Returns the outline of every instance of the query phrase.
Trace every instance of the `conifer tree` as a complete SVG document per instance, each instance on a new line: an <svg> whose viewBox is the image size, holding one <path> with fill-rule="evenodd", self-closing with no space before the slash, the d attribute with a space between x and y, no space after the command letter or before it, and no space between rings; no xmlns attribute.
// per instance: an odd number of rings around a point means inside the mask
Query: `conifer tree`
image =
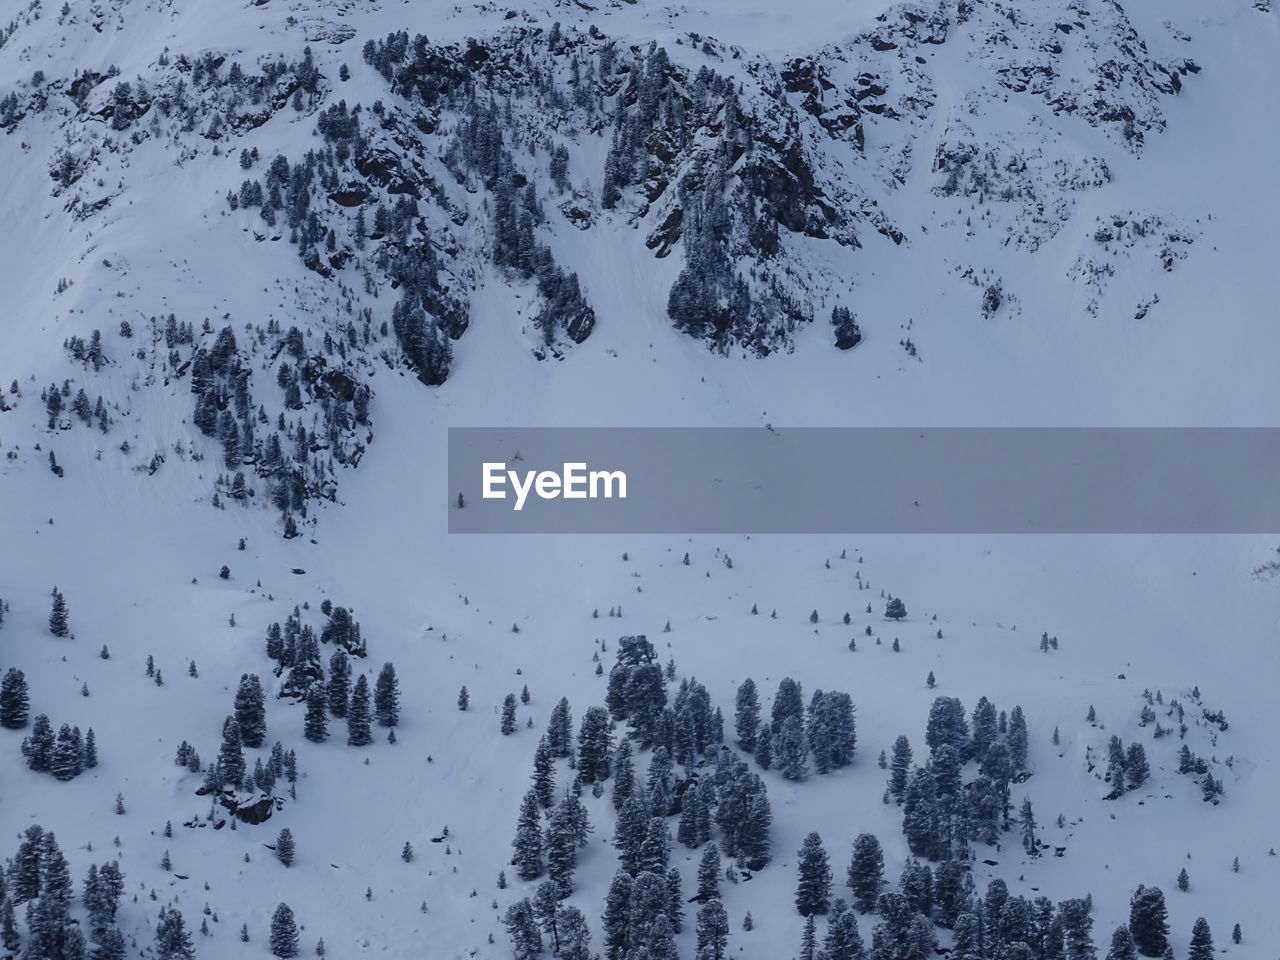
<svg viewBox="0 0 1280 960"><path fill-rule="evenodd" d="M573 906L560 906L557 910L555 921L558 936L560 960L591 960L592 955L589 947L590 931L586 918L579 909ZM661 948L655 931L651 931L650 956L655 960L661 955L654 951Z"/></svg>
<svg viewBox="0 0 1280 960"><path fill-rule="evenodd" d="M242 674L234 703L235 717L240 729L243 745L254 748L262 747L266 735L265 694L258 676L254 674Z"/></svg>
<svg viewBox="0 0 1280 960"><path fill-rule="evenodd" d="M321 743L328 739L328 712L325 694L320 683L314 683L307 689L306 702L306 712L304 722L304 735L310 742Z"/></svg>
<svg viewBox="0 0 1280 960"><path fill-rule="evenodd" d="M239 725L234 716L228 716L224 722L222 734L222 741L218 756L217 764L223 784L237 786L243 782L246 770L246 765L242 747L242 739Z"/></svg>
<svg viewBox="0 0 1280 960"><path fill-rule="evenodd" d="M884 883L884 859L882 849L877 837L869 833L862 833L855 839L848 874L848 883L853 893L853 901L858 910L864 913L870 912L874 907Z"/></svg>
<svg viewBox="0 0 1280 960"><path fill-rule="evenodd" d="M276 856L285 867L291 866L295 856L295 842L291 830L287 827L280 830L276 840Z"/></svg>
<svg viewBox="0 0 1280 960"><path fill-rule="evenodd" d="M510 906L504 917L504 922L511 941L514 960L531 960L543 951L543 942L532 904L528 898L523 898Z"/></svg>
<svg viewBox="0 0 1280 960"><path fill-rule="evenodd" d="M1106 960L1137 960L1138 954L1131 932L1127 926L1120 926L1114 931L1106 958Z"/></svg>
<svg viewBox="0 0 1280 960"><path fill-rule="evenodd" d="M798 854L798 883L795 901L798 912L805 917L817 913L826 914L830 906L831 875L828 856L817 833L812 831L806 837Z"/></svg>
<svg viewBox="0 0 1280 960"><path fill-rule="evenodd" d="M605 948L605 956L611 960L619 960L627 950L628 944L630 905L633 882L631 877L624 869L620 869L614 876L607 894L602 919L602 932Z"/></svg>
<svg viewBox="0 0 1280 960"><path fill-rule="evenodd" d="M63 595L55 586L52 593L51 611L49 617L48 624L50 632L57 637L66 637L69 633L69 625L68 621L69 613L67 604Z"/></svg>
<svg viewBox="0 0 1280 960"><path fill-rule="evenodd" d="M1038 844L1035 832L1036 824L1030 799L1026 797L1023 801L1020 812L1020 820L1022 828L1022 841L1024 850L1029 854L1035 856L1038 851Z"/></svg>
<svg viewBox="0 0 1280 960"><path fill-rule="evenodd" d="M905 797L912 761L912 751L908 738L904 735L900 735L894 742L890 767L889 789L891 794L900 804Z"/></svg>
<svg viewBox="0 0 1280 960"><path fill-rule="evenodd" d="M714 842L709 842L706 846L700 861L697 874L698 884L697 896L703 902L711 898L720 896L719 885L721 873L721 861L718 845Z"/></svg>
<svg viewBox="0 0 1280 960"><path fill-rule="evenodd" d="M531 789L526 794L522 803L513 844L514 852L512 863L517 869L517 875L523 880L533 880L541 876L544 870L543 857L543 842L540 818L540 807L536 793Z"/></svg>
<svg viewBox="0 0 1280 960"><path fill-rule="evenodd" d="M801 942L797 960L816 960L817 946L815 916L811 914L806 917L802 932Z"/></svg>
<svg viewBox="0 0 1280 960"><path fill-rule="evenodd" d="M347 721L348 733L348 744L354 746L362 746L370 744L372 740L370 709L370 693L366 675L362 674L357 678L353 689Z"/></svg>
<svg viewBox="0 0 1280 960"><path fill-rule="evenodd" d="M567 698L561 698L553 708L548 725L546 740L551 757L560 758L570 757L571 751L572 722L569 703Z"/></svg>
<svg viewBox="0 0 1280 960"><path fill-rule="evenodd" d="M16 668L9 668L0 682L0 726L10 729L22 729L27 725L29 716L29 688L23 672Z"/></svg>
<svg viewBox="0 0 1280 960"><path fill-rule="evenodd" d="M1145 957L1161 957L1169 946L1167 914L1163 892L1157 887L1148 887L1140 885L1131 897L1129 928L1138 951Z"/></svg>
<svg viewBox="0 0 1280 960"><path fill-rule="evenodd" d="M768 725L764 725L758 733L756 741L755 756L756 761L760 768L767 771L773 766L773 741L772 728Z"/></svg>
<svg viewBox="0 0 1280 960"><path fill-rule="evenodd" d="M826 960L862 960L864 947L860 934L856 913L850 909L844 900L838 898L833 902L821 955Z"/></svg>
<svg viewBox="0 0 1280 960"><path fill-rule="evenodd" d="M630 740L624 737L619 742L615 753L613 765L613 784L612 797L614 808L620 811L632 794L635 782L635 777Z"/></svg>
<svg viewBox="0 0 1280 960"><path fill-rule="evenodd" d="M612 748L612 723L605 708L598 706L592 706L584 714L578 737L577 766L579 775L585 783L599 782L608 778L611 772L610 755Z"/></svg>
<svg viewBox="0 0 1280 960"><path fill-rule="evenodd" d="M801 720L795 716L788 716L783 722L775 743L776 755L776 765L786 779L796 781L803 780L807 774L808 766L807 760L808 744Z"/></svg>
<svg viewBox="0 0 1280 960"><path fill-rule="evenodd" d="M1026 720L1021 706L1015 705L1009 714L1007 738L1007 744L1014 772L1021 772L1027 769L1028 749L1028 734Z"/></svg>
<svg viewBox="0 0 1280 960"><path fill-rule="evenodd" d="M903 803L903 831L913 855L935 860L938 853L938 813L935 783L932 775L927 768L917 768L911 776Z"/></svg>
<svg viewBox="0 0 1280 960"><path fill-rule="evenodd" d="M555 807L549 818L545 836L545 843L548 875L558 888L561 898L568 896L573 890L572 876L577 863L577 849L586 842L585 810L575 796L569 795Z"/></svg>
<svg viewBox="0 0 1280 960"><path fill-rule="evenodd" d="M342 718L347 717L350 692L350 679L351 671L349 658L345 650L339 649L330 657L327 693L329 710L335 717Z"/></svg>
<svg viewBox="0 0 1280 960"><path fill-rule="evenodd" d="M284 960L297 956L299 952L299 934L294 914L291 908L286 903L279 903L273 914L270 928L269 949L273 955Z"/></svg>
<svg viewBox="0 0 1280 960"><path fill-rule="evenodd" d="M698 911L695 925L696 937L696 955L699 960L726 960L729 926L727 914L720 900L716 898L702 904Z"/></svg>
<svg viewBox="0 0 1280 960"><path fill-rule="evenodd" d="M798 721L803 722L804 708L802 689L799 683L787 676L781 680L771 708L771 725L772 732L776 738L780 732L784 721L789 717L795 717Z"/></svg>
<svg viewBox="0 0 1280 960"><path fill-rule="evenodd" d="M1126 760L1124 768L1124 773L1128 789L1133 790L1140 788L1145 784L1150 774L1150 769L1143 744L1135 742L1130 744L1126 752Z"/></svg>
<svg viewBox="0 0 1280 960"><path fill-rule="evenodd" d="M1186 960L1213 960L1215 951L1209 925L1204 917L1199 917L1194 923Z"/></svg>
<svg viewBox="0 0 1280 960"><path fill-rule="evenodd" d="M532 777L533 785L532 789L537 797L542 808L549 809L554 801L554 763L545 735L540 739L534 754L534 767Z"/></svg>
<svg viewBox="0 0 1280 960"><path fill-rule="evenodd" d="M702 841L699 826L699 822L702 815L701 792L697 789L691 788L686 791L682 802L676 836L677 840L690 849L696 849Z"/></svg>
<svg viewBox="0 0 1280 960"><path fill-rule="evenodd" d="M465 685L461 687L457 700L458 709L465 712L469 708L470 696L467 688Z"/></svg>
<svg viewBox="0 0 1280 960"><path fill-rule="evenodd" d="M735 720L735 732L738 746L748 752L754 752L760 720L760 708L757 690L753 680L749 677L738 687L736 699Z"/></svg>
<svg viewBox="0 0 1280 960"><path fill-rule="evenodd" d="M510 735L514 733L516 729L516 699L515 694L509 693L504 699L500 724L500 730L503 735Z"/></svg>
<svg viewBox="0 0 1280 960"><path fill-rule="evenodd" d="M155 940L156 957L160 960L194 960L196 954L182 914L178 909L162 907L156 927Z"/></svg>
<svg viewBox="0 0 1280 960"><path fill-rule="evenodd" d="M375 714L378 724L384 727L394 727L398 725L399 717L399 694L398 683L393 663L387 662L382 667L375 684L374 699Z"/></svg>

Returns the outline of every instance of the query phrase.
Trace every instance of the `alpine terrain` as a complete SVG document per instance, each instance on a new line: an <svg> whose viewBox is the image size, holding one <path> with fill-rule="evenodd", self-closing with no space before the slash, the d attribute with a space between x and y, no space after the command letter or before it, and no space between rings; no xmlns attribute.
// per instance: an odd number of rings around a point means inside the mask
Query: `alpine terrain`
<svg viewBox="0 0 1280 960"><path fill-rule="evenodd" d="M450 426L1276 426L1274 291L1280 25L1269 0L687 0L529 0L528 4L368 0L7 0L0 26L0 956L38 960L277 957L622 960L1033 960L1278 956L1277 541L1261 536L450 536L445 433Z"/></svg>

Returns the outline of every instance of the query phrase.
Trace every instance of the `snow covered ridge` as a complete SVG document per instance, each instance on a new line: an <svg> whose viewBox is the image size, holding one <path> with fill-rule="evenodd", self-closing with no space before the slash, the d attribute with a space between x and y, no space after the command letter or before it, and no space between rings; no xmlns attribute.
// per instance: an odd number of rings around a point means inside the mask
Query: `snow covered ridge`
<svg viewBox="0 0 1280 960"><path fill-rule="evenodd" d="M924 189L967 198L984 220L987 205L1011 208L990 218L1016 242L1034 250L1072 217L1075 195L1110 181L1107 152L1143 150L1164 125L1163 105L1199 67L1189 58L1155 60L1117 2L1021 5L961 2L894 6L863 32L783 63L690 31L662 45L588 26L500 25L463 42L441 43L403 31L370 39L355 29L323 34L333 49L302 49L296 30L274 51L244 57L234 49L167 51L130 79L107 62L62 76L41 73L0 99L0 129L55 122L68 136L46 159L55 190L72 216L97 216L121 195L111 172L130 153L167 147L183 165L244 154L240 179L222 174L234 222L262 241L287 236L309 268L332 280L348 313L392 287L399 302L393 325L401 357L429 384L443 383L469 319L468 303L488 262L498 265L509 283L536 287L530 348L554 356L589 336L598 318L591 306L592 279L558 265L564 230L639 229L658 259L675 253L682 263L666 304L672 325L720 350L741 349L760 356L793 349L797 327L857 306L858 294L838 268L847 250L871 242L910 243L915 227L895 223L877 198L887 190ZM369 98L370 83L351 81L356 45L385 83L385 95ZM313 116L318 141L302 152L282 132ZM858 341L848 320L836 335L842 347ZM922 147L935 154L927 170L916 162Z"/></svg>
<svg viewBox="0 0 1280 960"><path fill-rule="evenodd" d="M1116 156L1154 150L1167 103L1199 68L1190 57L1156 60L1117 3L1017 6L965 3L894 6L848 37L781 61L696 31L664 30L662 44L630 32L609 36L609 16L561 24L479 11L473 38L441 43L403 30L367 35L386 18L352 18L338 31L288 19L247 46L164 45L153 57L131 42L128 74L88 41L117 16L117 33L141 30L136 3L59 13L54 24L34 5L12 28L4 57L37 63L40 34L81 50L74 64L56 58L0 95L0 130L49 176L45 220L70 224L84 264L108 237L185 227L174 214L197 202L230 263L257 257L256 245L289 244L317 281L285 295L311 317L177 316L162 285L139 291L126 321L98 319L104 306L60 274L54 292L75 328L61 337L82 378L52 374L42 397L52 424L92 423L104 432L133 406L92 382L107 364L146 387L191 385L193 426L221 443L225 474L215 478L215 499L273 501L291 536L310 499L336 499L338 468L356 465L373 435L368 377L372 365L409 368L428 386L446 382L486 285L505 284L522 299L522 335L536 358L565 358L601 324L626 322L593 306L607 271L584 268L583 247L643 243L633 256L661 287L668 323L718 352L762 356L795 350L797 333L817 319L832 326L828 341L847 351L865 338L855 266L869 245L890 259L930 228L889 214L902 194L960 202L971 214L932 227L955 234L956 250L978 243L984 226L1004 242L1034 253L1075 217L1077 198L1110 183ZM1070 274L1094 291L1088 307L1096 312L1117 258L1149 249L1171 271L1197 234L1156 214L1131 211L1091 228L1097 248L1079 257ZM1021 309L996 269L951 268L979 288L974 310L987 318ZM146 453L148 473L189 454L190 436ZM122 280L134 259L128 248L99 261ZM154 188L160 199L145 224L134 211ZM1160 300L1155 291L1133 307L1141 318ZM209 40L237 34L225 24Z"/></svg>

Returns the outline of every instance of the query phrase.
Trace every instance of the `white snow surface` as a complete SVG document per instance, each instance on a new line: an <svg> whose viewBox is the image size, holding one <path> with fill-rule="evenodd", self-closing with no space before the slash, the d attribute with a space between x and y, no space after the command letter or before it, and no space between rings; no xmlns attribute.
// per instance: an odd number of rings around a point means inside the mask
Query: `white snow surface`
<svg viewBox="0 0 1280 960"><path fill-rule="evenodd" d="M1278 23L1245 1L1133 0L1124 9L1156 59L1191 56L1203 70L1160 104L1166 124L1134 155L1095 129L986 88L979 50L944 45L925 69L944 111L915 129L906 183L889 186L866 164L859 183L908 237L900 247L868 229L858 250L822 248L813 259L850 290L866 341L850 352L833 350L825 321L801 330L795 351L762 359L718 356L672 329L664 310L677 259L657 260L622 218L587 232L551 227L557 258L580 274L599 319L593 336L554 362L535 360L520 326L530 295L486 268L449 382L433 389L378 361L366 364L374 437L358 469L341 469L338 502L320 505L299 539L281 539L278 513L262 505L211 507L218 446L192 429L189 383L153 380L136 350L147 316L303 327L316 340L335 319L333 284L307 271L286 241L257 243L223 197L240 182L239 148L296 156L313 142L314 116L285 111L213 156L205 143L185 157L157 143L100 159L105 211L78 220L50 190L49 159L93 120L31 116L0 138L0 384L16 378L23 394L0 421L0 596L11 606L0 632L0 667L25 670L35 713L96 730L101 765L66 784L24 768L18 731L0 731L0 856L31 822L55 830L78 884L89 864L118 857L127 880L121 927L146 947L160 905L175 901L195 928L207 903L219 920L195 941L200 957L266 957L267 924L278 901L295 908L306 955L323 936L330 957L509 957L501 911L533 888L514 879L509 847L539 732L557 699L568 696L576 722L605 696L591 653L623 634L646 633L684 676L703 681L731 724L734 689L749 674L770 698L781 677L850 692L858 709L858 753L853 767L795 784L765 773L774 814L774 861L749 882L726 887L731 956L772 960L795 955L804 923L792 906L796 850L809 830L822 834L841 894L852 837L869 830L883 841L891 880L908 853L876 756L904 732L921 754L928 707L937 694L1027 711L1034 776L1021 785L1061 857L1026 858L1012 833L1000 852L980 847L975 880L1003 877L1014 893L1093 897L1100 954L1139 883L1164 887L1178 956L1198 915L1208 918L1222 954L1268 957L1280 933L1274 799L1280 792L1272 690L1279 674L1277 582L1252 572L1275 555L1273 537L467 537L446 535L445 429L465 425L1276 425L1273 304ZM503 4L115 2L11 14L17 25L0 51L0 96L42 69L51 77L115 63L125 78L153 70L161 51L298 55L307 41L327 77L347 62L353 78L329 95L367 103L388 94L358 46L400 28L448 41L510 27ZM370 647L365 672L394 661L404 700L397 743L348 748L340 721L320 746L301 738L303 707L268 696L268 737L298 751L298 797L263 826L217 831L180 826L209 808L172 754L184 738L211 760L241 673L270 677L264 630L298 605L318 631L324 598L353 609ZM984 143L1019 143L1031 121L1074 156L1106 155L1112 181L1074 195L1069 219L1035 251L1006 240L1004 226L965 228L969 199L936 195L929 165L938 143L961 121ZM517 8L516 24L591 26L638 43L700 33L769 59L816 52L874 25L879 5L829 0L641 3L534 3ZM1078 279L1098 217L1143 210L1196 236L1185 260L1166 273L1152 250L1120 253L1102 294ZM1224 734L1194 723L1187 739L1227 788L1216 808L1176 769L1178 741L1137 726L1144 687L1188 704L1193 685L1231 721ZM572 895L595 931L615 861L608 794L584 799L595 828ZM40 388L68 377L105 397L116 421L110 430L46 431ZM1146 743L1153 776L1144 788L1113 802L1083 759L1114 735ZM61 342L100 327L111 363L95 376L70 360ZM1013 306L984 319L967 268L998 274ZM55 583L70 603L72 639L48 635L48 595ZM501 699L529 685L514 736L498 734ZM297 836L297 863L285 869L265 847L285 825ZM572 163L598 186L600 144L585 142ZM908 621L883 622L881 590L906 599ZM1048 23L1077 3L1010 4ZM699 853L675 846L673 856L690 890ZM319 39L336 25L356 31L341 45ZM365 300L380 322L392 306L387 295ZM166 676L159 688L143 672L149 653ZM1042 630L1061 639L1057 653L1038 652ZM988 107L966 116L960 105L975 92ZM1156 293L1160 301L1139 321L1133 308ZM679 938L682 956L693 955L692 923ZM144 469L156 450L168 455L154 476ZM1179 893L1173 879L1185 865L1193 885ZM128 342L115 332L124 318L139 332ZM454 707L465 683L472 709Z"/></svg>

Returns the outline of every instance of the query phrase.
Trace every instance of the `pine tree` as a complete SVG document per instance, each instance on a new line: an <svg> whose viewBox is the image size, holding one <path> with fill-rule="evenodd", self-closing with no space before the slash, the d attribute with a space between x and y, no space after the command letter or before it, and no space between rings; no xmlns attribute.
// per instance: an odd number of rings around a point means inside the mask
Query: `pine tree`
<svg viewBox="0 0 1280 960"><path fill-rule="evenodd" d="M1194 923L1186 960L1213 960L1215 951L1209 925L1204 917L1199 917Z"/></svg>
<svg viewBox="0 0 1280 960"><path fill-rule="evenodd" d="M938 853L938 813L935 783L932 774L925 768L917 768L911 776L903 803L903 831L913 855L935 860Z"/></svg>
<svg viewBox="0 0 1280 960"><path fill-rule="evenodd" d="M465 712L469 707L470 698L466 685L462 686L458 695L457 702L458 709Z"/></svg>
<svg viewBox="0 0 1280 960"><path fill-rule="evenodd" d="M738 688L736 697L735 720L735 732L738 746L749 752L754 752L760 721L760 706L756 685L749 676Z"/></svg>
<svg viewBox="0 0 1280 960"><path fill-rule="evenodd" d="M797 960L815 960L817 947L815 916L811 914L806 917L803 929L800 947Z"/></svg>
<svg viewBox="0 0 1280 960"><path fill-rule="evenodd" d="M1007 738L1006 742L1009 750L1011 762L1015 773L1024 771L1027 767L1028 751L1028 734L1025 716L1021 707L1015 705L1009 714Z"/></svg>
<svg viewBox="0 0 1280 960"><path fill-rule="evenodd" d="M155 948L158 960L194 960L195 952L190 935L186 928L183 916L176 908L162 908L156 927Z"/></svg>
<svg viewBox="0 0 1280 960"><path fill-rule="evenodd" d="M503 735L510 735L514 733L516 729L516 698L514 693L508 693L504 699L500 724L500 730Z"/></svg>
<svg viewBox="0 0 1280 960"><path fill-rule="evenodd" d="M605 947L605 956L610 960L620 960L627 948L628 944L630 905L633 882L631 877L624 869L620 869L613 878L606 899L602 919L602 931Z"/></svg>
<svg viewBox="0 0 1280 960"><path fill-rule="evenodd" d="M284 959L297 957L299 950L299 935L294 913L286 903L280 903L273 914L270 928L269 948L273 956Z"/></svg>
<svg viewBox="0 0 1280 960"><path fill-rule="evenodd" d="M561 899L569 895L573 888L573 872L576 867L577 859L580 800L570 795L556 807L550 816L545 834L545 844L548 875L558 891ZM585 832L580 836L585 843Z"/></svg>
<svg viewBox="0 0 1280 960"><path fill-rule="evenodd" d="M29 716L29 688L23 672L16 668L9 668L0 682L0 726L10 729L22 729L27 725Z"/></svg>
<svg viewBox="0 0 1280 960"><path fill-rule="evenodd" d="M890 767L889 791L899 804L904 800L912 763L912 751L908 738L904 735L900 735L894 742Z"/></svg>
<svg viewBox="0 0 1280 960"><path fill-rule="evenodd" d="M275 855L285 867L291 866L295 856L295 842L291 830L285 826L277 835Z"/></svg>
<svg viewBox="0 0 1280 960"><path fill-rule="evenodd" d="M616 810L621 810L633 793L635 781L634 764L632 758L632 750L630 740L624 737L618 743L613 762L613 780L612 801Z"/></svg>
<svg viewBox="0 0 1280 960"><path fill-rule="evenodd" d="M531 789L526 794L522 803L513 844L514 852L512 863L517 869L517 875L523 880L534 880L543 874L543 841L541 829L539 800L535 792Z"/></svg>
<svg viewBox="0 0 1280 960"><path fill-rule="evenodd" d="M412 842L406 841L402 847L401 856L402 861L406 863L410 863L414 861L415 857L415 853L411 843Z"/></svg>
<svg viewBox="0 0 1280 960"><path fill-rule="evenodd" d="M1114 931L1111 941L1110 947L1106 956L1106 960L1137 960L1137 949L1128 926L1120 926Z"/></svg>
<svg viewBox="0 0 1280 960"><path fill-rule="evenodd" d="M63 595L55 586L52 593L51 611L49 617L48 624L50 632L57 637L66 637L69 633L69 626L68 621L69 613L67 604Z"/></svg>
<svg viewBox="0 0 1280 960"><path fill-rule="evenodd" d="M1184 866L1178 874L1176 882L1179 890L1185 892L1189 889L1190 883L1189 876L1187 871Z"/></svg>
<svg viewBox="0 0 1280 960"><path fill-rule="evenodd" d="M703 903L697 914L695 927L696 933L696 953L698 960L726 960L729 925L727 914L719 898Z"/></svg>
<svg viewBox="0 0 1280 960"><path fill-rule="evenodd" d="M612 724L607 710L599 706L592 706L585 712L578 736L577 767L580 776L584 783L593 783L600 782L608 778L611 772L610 753L612 749Z"/></svg>
<svg viewBox="0 0 1280 960"><path fill-rule="evenodd" d="M795 716L788 716L783 722L775 743L776 755L776 765L786 779L796 781L806 778L808 767L807 761L808 745L801 720Z"/></svg>
<svg viewBox="0 0 1280 960"><path fill-rule="evenodd" d="M253 748L261 747L266 737L265 694L258 676L254 674L242 674L234 703L235 718L240 728L241 738L244 745Z"/></svg>
<svg viewBox="0 0 1280 960"><path fill-rule="evenodd" d="M833 902L821 955L824 960L860 960L863 956L863 943L861 938L856 914L843 900L838 898Z"/></svg>
<svg viewBox="0 0 1280 960"><path fill-rule="evenodd" d="M329 675L327 693L329 710L335 717L342 718L347 717L350 691L350 679L351 671L349 658L345 650L339 648L331 657L329 663Z"/></svg>
<svg viewBox="0 0 1280 960"><path fill-rule="evenodd" d="M379 725L386 727L396 727L399 719L399 690L394 665L388 661L382 667L375 684L374 699L375 716Z"/></svg>
<svg viewBox="0 0 1280 960"><path fill-rule="evenodd" d="M570 757L571 751L572 722L569 703L567 698L561 698L553 709L549 720L546 738L551 757L560 758Z"/></svg>
<svg viewBox="0 0 1280 960"><path fill-rule="evenodd" d="M224 722L222 734L222 741L218 756L217 764L223 783L237 786L244 781L246 770L246 765L242 747L242 739L239 725L234 716L228 716Z"/></svg>
<svg viewBox="0 0 1280 960"><path fill-rule="evenodd" d="M1149 777L1150 769L1144 748L1141 743L1134 742L1129 747L1126 753L1126 760L1124 768L1124 774L1129 789L1134 790L1143 786Z"/></svg>
<svg viewBox="0 0 1280 960"><path fill-rule="evenodd" d="M848 883L853 893L853 901L858 910L864 913L870 912L874 907L884 883L884 859L882 849L877 837L869 833L862 833L855 839L848 874Z"/></svg>
<svg viewBox="0 0 1280 960"><path fill-rule="evenodd" d="M514 960L531 960L543 951L542 937L536 920L533 905L527 897L509 906L503 919L512 944Z"/></svg>
<svg viewBox="0 0 1280 960"><path fill-rule="evenodd" d="M1036 824L1030 799L1025 797L1020 812L1020 820L1022 827L1022 841L1024 849L1028 854L1034 856L1038 851L1038 843L1035 832Z"/></svg>
<svg viewBox="0 0 1280 960"><path fill-rule="evenodd" d="M824 914L828 912L830 902L831 876L828 856L817 833L812 831L806 837L798 854L798 883L795 901L798 912L804 916L819 913Z"/></svg>
<svg viewBox="0 0 1280 960"><path fill-rule="evenodd" d="M124 936L117 927L112 926L95 933L94 937L96 948L93 954L94 960L126 960L126 942Z"/></svg>
<svg viewBox="0 0 1280 960"><path fill-rule="evenodd" d="M321 743L328 739L328 714L326 698L325 694L320 683L314 683L307 689L306 702L306 712L304 722L304 735L310 742Z"/></svg>
<svg viewBox="0 0 1280 960"><path fill-rule="evenodd" d="M755 759L762 770L770 770L773 764L773 741L772 728L768 725L764 725L760 730L756 738Z"/></svg>
<svg viewBox="0 0 1280 960"><path fill-rule="evenodd" d="M347 721L349 745L362 746L370 744L372 740L370 709L370 693L366 675L361 674L357 679L353 688Z"/></svg>
<svg viewBox="0 0 1280 960"><path fill-rule="evenodd" d="M571 906L560 906L556 912L555 925L558 935L560 960L591 960L592 955L589 948L590 930L585 917L578 908ZM659 940L655 931L651 931L650 948L650 956L656 960L661 955L655 952Z"/></svg>
<svg viewBox="0 0 1280 960"><path fill-rule="evenodd" d="M64 781L70 780L82 773L83 753L83 746L68 724L63 724L56 739L50 760L49 770L56 779Z"/></svg>
<svg viewBox="0 0 1280 960"><path fill-rule="evenodd" d="M554 801L554 762L545 736L540 739L534 754L534 768L532 776L533 785L532 789L537 797L542 808L549 809Z"/></svg>
<svg viewBox="0 0 1280 960"><path fill-rule="evenodd" d="M1140 885L1131 897L1129 928L1135 944L1142 955L1149 957L1161 957L1168 947L1168 933L1167 912L1163 893L1159 888Z"/></svg>
<svg viewBox="0 0 1280 960"><path fill-rule="evenodd" d="M706 846L700 861L697 874L698 884L697 896L704 902L709 899L720 895L719 886L721 871L721 862L718 845L714 842L710 842Z"/></svg>

